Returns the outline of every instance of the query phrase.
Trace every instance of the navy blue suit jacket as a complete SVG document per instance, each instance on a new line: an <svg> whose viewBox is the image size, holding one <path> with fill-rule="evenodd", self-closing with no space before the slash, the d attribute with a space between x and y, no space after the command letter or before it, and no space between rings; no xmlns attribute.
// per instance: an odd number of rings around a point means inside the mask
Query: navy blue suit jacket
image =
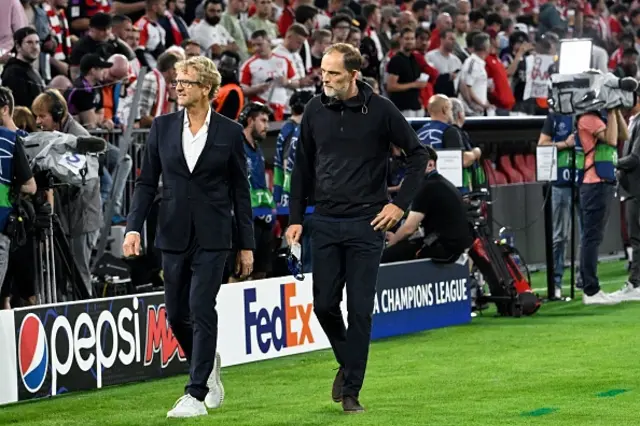
<svg viewBox="0 0 640 426"><path fill-rule="evenodd" d="M183 152L182 135L184 124L184 111L155 117L149 134L140 175L136 182L131 208L128 218L127 230L140 232L157 193L159 179L162 174L163 185L155 246L161 250L182 251L188 248L192 227L195 231L200 247L207 250L232 249L232 225L236 226L237 249L255 249L250 193L242 129L238 123L212 111L205 146L192 172L188 168Z"/></svg>

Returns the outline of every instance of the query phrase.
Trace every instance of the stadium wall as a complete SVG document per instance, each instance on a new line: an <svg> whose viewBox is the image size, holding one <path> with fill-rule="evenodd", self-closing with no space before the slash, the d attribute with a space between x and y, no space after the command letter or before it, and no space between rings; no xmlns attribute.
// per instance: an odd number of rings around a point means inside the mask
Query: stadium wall
<svg viewBox="0 0 640 426"><path fill-rule="evenodd" d="M162 292L39 306L0 312L0 405L115 385L187 373L186 359L168 325ZM297 282L292 276L224 285L218 297L219 329L218 347L224 367L329 348L329 343L313 313L311 275ZM461 261L452 265L435 265L427 259L381 266L374 309L372 337L377 339L471 322L468 284L468 263ZM346 318L346 303L343 297L343 312Z"/></svg>

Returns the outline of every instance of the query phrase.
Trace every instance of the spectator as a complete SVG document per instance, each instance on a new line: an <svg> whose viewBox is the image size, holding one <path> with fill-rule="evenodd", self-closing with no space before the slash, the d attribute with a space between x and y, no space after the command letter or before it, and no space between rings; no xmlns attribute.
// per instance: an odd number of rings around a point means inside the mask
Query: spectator
<svg viewBox="0 0 640 426"><path fill-rule="evenodd" d="M441 40L439 48L431 51L427 53L426 58L427 62L438 71L439 75L434 88L435 93L440 93L452 97L456 95L455 85L455 81L462 67L462 63L458 57L453 54L456 42L454 31L450 29L446 29L440 33Z"/></svg>
<svg viewBox="0 0 640 426"><path fill-rule="evenodd" d="M363 76L368 76L380 80L380 65L384 58L382 47L377 31L380 26L381 16L379 7L375 4L372 3L364 5L362 15L366 23L363 27L362 33L362 40L360 46L360 51L364 59L364 64L361 71Z"/></svg>
<svg viewBox="0 0 640 426"><path fill-rule="evenodd" d="M240 22L239 16L245 13L247 7L246 0L228 0L227 5L227 9L222 15L220 23L234 40L238 48L238 53L240 56L242 62L246 61L249 57L247 42L247 36Z"/></svg>
<svg viewBox="0 0 640 426"><path fill-rule="evenodd" d="M469 58L463 64L460 76L459 89L460 97L464 104L467 115L485 115L490 110L494 108L488 101L488 78L485 59L488 55L490 50L490 40L488 34L482 33L475 36L472 43L473 52Z"/></svg>
<svg viewBox="0 0 640 426"><path fill-rule="evenodd" d="M201 55L201 51L200 44L195 41L190 39L187 39L182 42L182 45L181 45L185 52L185 57L188 59L192 57L196 57Z"/></svg>
<svg viewBox="0 0 640 426"><path fill-rule="evenodd" d="M314 32L311 38L311 61L312 65L309 74L313 79L315 86L315 90L316 94L320 94L322 90L321 69L321 63L322 57L325 51L331 44L332 35L330 31L325 29L324 29L314 31Z"/></svg>
<svg viewBox="0 0 640 426"><path fill-rule="evenodd" d="M108 43L112 36L111 32L112 22L110 15L102 13L97 13L90 20L88 32L73 46L70 59L71 79L74 80L78 78L80 73L80 63L83 57L89 54L96 54L103 60L105 60L114 54L119 53L126 55L130 55L130 49L126 46L119 48L120 45L117 39L112 43Z"/></svg>
<svg viewBox="0 0 640 426"><path fill-rule="evenodd" d="M285 57L272 53L270 42L266 31L260 30L253 33L251 39L255 53L242 67L240 81L246 96L255 101L267 104L271 107L276 121L282 121L288 100L287 89L299 89L299 82L290 80L295 77L295 71L290 61Z"/></svg>
<svg viewBox="0 0 640 426"><path fill-rule="evenodd" d="M59 76L69 76L69 66L67 62L71 55L71 36L70 25L66 18L65 9L68 5L68 0L48 0L42 3L42 7L48 19L49 26L52 34L55 39L55 51L50 59L50 63L53 68L51 74L52 77Z"/></svg>
<svg viewBox="0 0 640 426"><path fill-rule="evenodd" d="M394 6L386 6L381 8L381 15L380 30L378 34L384 55L388 53L391 48L391 41L397 30L397 19L399 15L398 9Z"/></svg>
<svg viewBox="0 0 640 426"><path fill-rule="evenodd" d="M165 31L165 46L180 46L184 40L189 38L188 26L183 18L186 4L186 0L167 0L167 7L164 13L164 16L160 17L158 21Z"/></svg>
<svg viewBox="0 0 640 426"><path fill-rule="evenodd" d="M342 14L335 14L331 19L330 23L330 27L332 34L332 43L346 43L349 35L352 24L352 19L348 15Z"/></svg>
<svg viewBox="0 0 640 426"><path fill-rule="evenodd" d="M145 0L114 0L112 4L113 13L119 15L125 15L129 17L133 22L137 22L144 14L146 5Z"/></svg>
<svg viewBox="0 0 640 426"><path fill-rule="evenodd" d="M392 57L387 67L388 75L386 87L390 99L402 113L406 117L420 117L424 116L424 110L420 102L420 90L427 85L427 81L422 75L421 68L417 61L413 52L415 48L415 35L413 30L407 28L401 31L400 44L400 48L396 54Z"/></svg>
<svg viewBox="0 0 640 426"><path fill-rule="evenodd" d="M362 34L361 30L357 27L353 26L351 28L347 38L347 43L350 44L358 49L360 49L362 44Z"/></svg>
<svg viewBox="0 0 640 426"><path fill-rule="evenodd" d="M145 53L146 61L150 67L155 68L157 64L157 58L166 50L165 41L166 35L164 30L158 21L163 16L166 9L165 0L145 0L145 14L134 24L140 31L140 45L145 47Z"/></svg>
<svg viewBox="0 0 640 426"><path fill-rule="evenodd" d="M504 66L497 56L499 49L497 34L491 29L492 35L490 41L491 45L490 52L485 59L486 64L485 69L490 83L488 95L489 102L496 107L496 113L499 115L509 115L515 104L515 99L512 93L508 76Z"/></svg>
<svg viewBox="0 0 640 426"><path fill-rule="evenodd" d="M618 77L631 77L638 78L638 51L633 47L624 50L620 64L615 68L614 74Z"/></svg>
<svg viewBox="0 0 640 426"><path fill-rule="evenodd" d="M469 13L469 31L474 32L472 31L483 32L485 25L485 16L480 10L474 10Z"/></svg>
<svg viewBox="0 0 640 426"><path fill-rule="evenodd" d="M233 120L237 120L244 106L244 94L239 84L238 71L240 63L240 57L237 52L223 52L218 66L218 70L221 76L221 85L214 103L214 107L215 111Z"/></svg>
<svg viewBox="0 0 640 426"><path fill-rule="evenodd" d="M223 11L223 5L222 0L206 0L204 4L204 9L205 15L204 20L198 22L191 26L189 30L192 40L198 42L205 56L212 58L218 58L223 51L237 51L238 49L234 39L220 23L221 16Z"/></svg>
<svg viewBox="0 0 640 426"><path fill-rule="evenodd" d="M68 90L65 97L68 104L69 112L72 115L85 127L89 129L94 129L100 127L110 130L114 128L112 120L105 120L103 116L103 100L101 83L103 79L104 70L112 67L112 63L104 61L96 54L88 54L82 58L80 66L81 71L80 76L73 83L72 89Z"/></svg>
<svg viewBox="0 0 640 426"><path fill-rule="evenodd" d="M12 57L11 52L14 47L14 35L18 30L27 26L29 24L23 8L19 0L4 0L3 4L8 7L3 7L3 11L0 15L0 65L5 64Z"/></svg>
<svg viewBox="0 0 640 426"><path fill-rule="evenodd" d="M34 69L33 64L37 59L40 53L40 40L35 30L30 27L25 27L18 30L14 33L14 43L16 52L16 56L10 59L5 66L1 76L2 84L7 87L12 91L16 106L25 106L29 107L37 95L43 91L45 84L38 72Z"/></svg>
<svg viewBox="0 0 640 426"><path fill-rule="evenodd" d="M451 16L447 13L441 13L436 20L436 28L432 31L428 50L431 51L439 48L441 42L441 38L440 34L446 30L452 29L453 22Z"/></svg>
<svg viewBox="0 0 640 426"><path fill-rule="evenodd" d="M111 48L114 53L112 54L121 54L125 56L130 60L134 58L135 56L134 50L129 46L127 41L133 31L133 25L131 19L127 16L121 15L117 15L112 18L112 34L107 43L112 45Z"/></svg>
<svg viewBox="0 0 640 426"><path fill-rule="evenodd" d="M469 15L467 14L460 13L454 17L454 33L456 42L458 49L463 50L467 48L466 38L466 34L469 30Z"/></svg>
<svg viewBox="0 0 640 426"><path fill-rule="evenodd" d="M74 0L71 4L67 6L67 13L70 22L72 35L73 34L78 37L84 36L88 29L91 28L91 21L97 14L110 14L111 10L108 0Z"/></svg>
<svg viewBox="0 0 640 426"><path fill-rule="evenodd" d="M313 32L317 27L317 23L318 9L310 5L300 5L296 10L295 19L295 23L302 25L306 30L307 35L306 35L298 52L302 60L305 72L312 67L311 55L310 50L311 50L308 39ZM282 33L283 36L286 36L286 33Z"/></svg>
<svg viewBox="0 0 640 426"><path fill-rule="evenodd" d="M299 52L308 35L307 29L302 24L296 23L289 27L282 44L276 47L273 51L274 54L287 58L294 68L295 74L292 80L297 82L297 87L302 90L315 91L314 80L312 75L307 75L305 66ZM293 89L287 89L287 99L289 99L293 93ZM286 115L290 113L288 106L285 110Z"/></svg>
<svg viewBox="0 0 640 426"><path fill-rule="evenodd" d="M153 68L143 77L142 90L138 111L136 115L136 120L140 128L150 128L153 121L154 117L171 112L175 109L175 96L172 85L176 77L175 64L181 59L174 53L166 52L158 58L158 68ZM135 91L135 87L131 85L127 97L123 103L121 120L126 119L131 112L131 103L133 99Z"/></svg>
<svg viewBox="0 0 640 426"><path fill-rule="evenodd" d="M269 40L275 40L278 36L278 30L276 24L270 21L272 15L273 7L272 0L255 0L256 12L252 17L248 19L245 25L248 33L253 34L257 31L261 30L265 32Z"/></svg>
<svg viewBox="0 0 640 426"><path fill-rule="evenodd" d="M67 77L63 76L55 76L51 81L47 87L48 88L52 89L56 89L62 93L63 93L71 87L72 87L72 83Z"/></svg>

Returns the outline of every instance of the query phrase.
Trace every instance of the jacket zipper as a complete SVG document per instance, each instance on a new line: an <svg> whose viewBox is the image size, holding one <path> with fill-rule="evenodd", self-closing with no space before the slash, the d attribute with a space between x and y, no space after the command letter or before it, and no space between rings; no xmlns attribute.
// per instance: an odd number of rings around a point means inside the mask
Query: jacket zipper
<svg viewBox="0 0 640 426"><path fill-rule="evenodd" d="M341 114L340 127L340 131L343 132L343 122L344 110L341 110Z"/></svg>

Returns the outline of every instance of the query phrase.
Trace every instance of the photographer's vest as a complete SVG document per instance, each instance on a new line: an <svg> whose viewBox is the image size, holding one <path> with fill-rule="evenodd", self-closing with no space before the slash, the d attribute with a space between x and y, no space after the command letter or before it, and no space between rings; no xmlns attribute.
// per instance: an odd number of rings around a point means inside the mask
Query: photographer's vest
<svg viewBox="0 0 640 426"><path fill-rule="evenodd" d="M443 150L443 137L444 133L450 126L449 124L435 120L429 120L417 133L418 137L422 145L429 145L436 150ZM476 161L470 166L463 169L463 186L457 188L464 193L468 192L474 187L478 187L483 186L486 182L486 177L483 169ZM473 147L466 143L463 136L464 150L471 151Z"/></svg>
<svg viewBox="0 0 640 426"><path fill-rule="evenodd" d="M554 183L555 186L570 186L571 182L571 172L573 165L573 157L574 151L576 156L575 163L576 167L574 179L577 184L582 181L584 166L584 152L581 146L578 147L577 138L575 149L566 149L557 151L557 179ZM554 144L564 142L574 132L573 123L573 116L554 114L553 119L553 130L552 141Z"/></svg>
<svg viewBox="0 0 640 426"><path fill-rule="evenodd" d="M583 151L584 160L583 165L583 169L580 179L577 183L582 183L585 173L592 168L593 168L597 176L604 182L615 183L616 181L615 170L615 164L617 161L617 148L599 140L596 140L596 145L590 150L585 153L579 137L579 133L577 130L575 134L576 152ZM589 155L593 155L593 162L591 166L585 168L584 164ZM607 118L603 114L599 114L606 126L607 122ZM575 159L578 160L578 154Z"/></svg>
<svg viewBox="0 0 640 426"><path fill-rule="evenodd" d="M5 230L9 216L13 210L13 205L11 201L11 197L13 177L13 159L16 141L16 133L0 126L0 150L3 154L0 158L0 233Z"/></svg>
<svg viewBox="0 0 640 426"><path fill-rule="evenodd" d="M251 146L249 142L245 139L244 148L246 156L248 176L249 177L251 205L252 209L258 209L262 210L267 209L271 210L276 207L274 198L266 182L265 169L265 163L263 154L259 144L256 143L255 148ZM254 217L270 224L273 220L272 214L262 214L254 210Z"/></svg>

